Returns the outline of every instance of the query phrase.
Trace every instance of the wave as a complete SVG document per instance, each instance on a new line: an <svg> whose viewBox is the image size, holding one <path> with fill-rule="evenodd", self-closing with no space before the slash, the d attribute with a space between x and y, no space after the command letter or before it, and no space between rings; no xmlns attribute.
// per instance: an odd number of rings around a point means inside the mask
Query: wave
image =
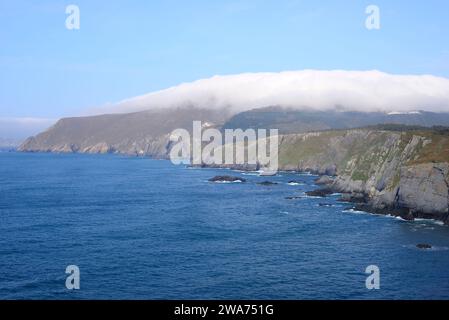
<svg viewBox="0 0 449 320"><path fill-rule="evenodd" d="M323 197L317 196L310 196L306 194L302 195L301 194L301 198L306 199L323 199Z"/></svg>
<svg viewBox="0 0 449 320"><path fill-rule="evenodd" d="M241 180L236 180L234 181L213 181L213 183L220 184L228 184L239 183L243 183L243 181ZM208 182L210 182L209 180Z"/></svg>
<svg viewBox="0 0 449 320"><path fill-rule="evenodd" d="M438 220L432 219L416 218L415 221L418 222L425 222L435 224L441 226L445 226L444 222Z"/></svg>
<svg viewBox="0 0 449 320"><path fill-rule="evenodd" d="M369 212L353 209L345 209L347 210L342 210L342 212L347 213L362 214L370 214Z"/></svg>
<svg viewBox="0 0 449 320"><path fill-rule="evenodd" d="M388 215L384 215L384 217L394 219L401 221L408 222L410 222L410 220L407 220L399 216L392 215L390 214L386 214Z"/></svg>

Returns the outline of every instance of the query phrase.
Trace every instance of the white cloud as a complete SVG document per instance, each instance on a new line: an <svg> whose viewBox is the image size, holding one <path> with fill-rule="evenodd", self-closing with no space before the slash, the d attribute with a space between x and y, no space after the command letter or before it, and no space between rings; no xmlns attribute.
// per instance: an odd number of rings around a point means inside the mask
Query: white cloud
<svg viewBox="0 0 449 320"><path fill-rule="evenodd" d="M399 112L419 110L449 112L449 79L428 75L394 75L376 71L345 71L341 70L329 71L305 70L303 71L290 71L278 73L249 73L214 77L180 85L163 90L125 100L111 106L105 107L101 112L128 112L159 108L181 107L188 105L193 105L197 107L218 109L229 108L235 112L261 107L278 105L303 109L324 110L335 109L337 106L345 110Z"/></svg>

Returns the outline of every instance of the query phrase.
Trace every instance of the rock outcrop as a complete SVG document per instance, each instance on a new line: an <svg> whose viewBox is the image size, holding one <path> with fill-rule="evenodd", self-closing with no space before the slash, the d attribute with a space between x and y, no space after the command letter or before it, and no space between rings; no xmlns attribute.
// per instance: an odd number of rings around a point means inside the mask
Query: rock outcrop
<svg viewBox="0 0 449 320"><path fill-rule="evenodd" d="M334 179L326 175L322 175L324 176L321 176L315 180L315 184L320 185L330 185L334 183Z"/></svg>
<svg viewBox="0 0 449 320"><path fill-rule="evenodd" d="M346 193L345 200L359 203L359 207L372 212L399 215L405 219L424 218L438 219L449 225L449 134L429 131L394 132L390 131L356 130L348 130L285 136L281 139L280 156L281 169L303 171L311 171L318 174L336 174L335 180L330 186L336 192Z"/></svg>
<svg viewBox="0 0 449 320"><path fill-rule="evenodd" d="M278 183L270 181L265 181L257 183L258 185L265 186L271 186L278 185Z"/></svg>
<svg viewBox="0 0 449 320"><path fill-rule="evenodd" d="M227 176L216 176L212 178L209 179L210 182L217 182L221 183L226 182L246 182L246 179L239 177L229 176L225 175Z"/></svg>

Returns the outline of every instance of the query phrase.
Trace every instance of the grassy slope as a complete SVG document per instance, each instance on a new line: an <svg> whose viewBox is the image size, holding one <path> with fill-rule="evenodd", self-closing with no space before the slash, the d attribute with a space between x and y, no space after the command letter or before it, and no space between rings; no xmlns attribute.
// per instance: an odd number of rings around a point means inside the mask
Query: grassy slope
<svg viewBox="0 0 449 320"><path fill-rule="evenodd" d="M434 163L449 162L449 135L436 131L408 131L404 132L394 131L384 131L365 129L343 130L328 131L315 134L289 135L284 137L281 141L279 157L280 167L292 166L302 163L316 163L320 165L324 165L333 163L337 166L339 174L351 173L353 180L366 181L374 172L374 167L379 167L384 163L396 159L400 159L400 165L416 165L426 163Z"/></svg>

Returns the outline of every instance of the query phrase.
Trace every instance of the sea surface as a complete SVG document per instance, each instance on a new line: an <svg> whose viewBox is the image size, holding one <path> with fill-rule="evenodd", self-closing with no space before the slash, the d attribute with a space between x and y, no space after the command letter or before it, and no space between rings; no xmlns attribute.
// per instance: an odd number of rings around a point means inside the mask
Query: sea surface
<svg viewBox="0 0 449 320"><path fill-rule="evenodd" d="M281 173L274 177L261 177L255 174L216 169L191 169L164 161L111 155L33 154L6 152L0 154L0 299L449 299L449 228L430 221L405 222L395 218L348 210L350 204L337 201L338 195L322 198L306 197L303 192L315 189L314 176L306 174ZM68 290L65 285L67 265L77 265L80 270L80 290ZM380 290L367 290L365 268L374 264L380 268ZM208 178L224 174L241 176L249 181L245 183L210 183ZM428 251L416 248L417 243L428 243L434 247ZM271 186L263 186L256 183L268 180L279 184Z"/></svg>

